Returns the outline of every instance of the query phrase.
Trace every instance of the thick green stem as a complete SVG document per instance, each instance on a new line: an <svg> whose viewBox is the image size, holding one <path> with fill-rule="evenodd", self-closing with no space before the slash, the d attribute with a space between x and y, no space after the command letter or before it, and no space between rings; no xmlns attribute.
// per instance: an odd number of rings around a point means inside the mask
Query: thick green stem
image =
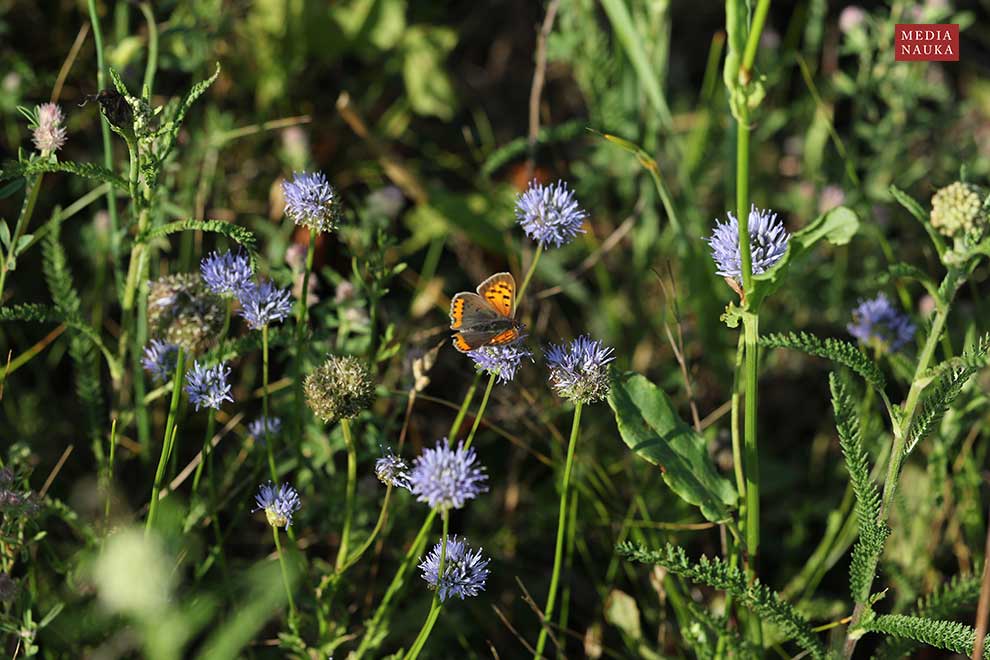
<svg viewBox="0 0 990 660"><path fill-rule="evenodd" d="M538 659L542 657L554 611L563 553L564 540L567 522L567 513L570 491L570 484L576 445L579 433L581 413L583 404L579 401L575 407L560 493L558 522L552 573L541 629L535 649L534 658Z"/></svg>
<svg viewBox="0 0 990 660"><path fill-rule="evenodd" d="M295 628L296 614L296 610L287 566L284 555L282 551L278 529L274 524L272 527L274 541L276 548L280 564L281 572L289 606L290 613L289 617L290 627Z"/></svg>
<svg viewBox="0 0 990 660"><path fill-rule="evenodd" d="M347 457L347 476L345 498L345 506L343 527L335 565L336 572L342 571L348 555L350 535L355 504L357 473L357 467L356 448L351 433L350 420L343 418L340 422L345 442Z"/></svg>
<svg viewBox="0 0 990 660"><path fill-rule="evenodd" d="M173 379L173 388L162 447L157 468L150 500L148 517L146 523L146 533L150 532L153 527L158 508L161 486L169 456L172 450L173 431L184 378L185 358L185 350L181 345L177 352L175 373Z"/></svg>
<svg viewBox="0 0 990 660"><path fill-rule="evenodd" d="M405 660L415 660L419 655L429 637L435 623L438 618L442 604L440 597L440 589L443 579L445 567L447 543L449 526L449 512L445 509L441 514L443 522L442 526L441 551L438 567L436 588L427 617L417 637L408 653L404 656Z"/></svg>

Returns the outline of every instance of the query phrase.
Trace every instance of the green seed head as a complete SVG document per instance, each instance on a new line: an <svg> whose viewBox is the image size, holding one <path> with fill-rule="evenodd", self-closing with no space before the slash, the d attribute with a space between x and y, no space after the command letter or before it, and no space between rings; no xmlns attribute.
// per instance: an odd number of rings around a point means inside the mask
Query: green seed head
<svg viewBox="0 0 990 660"><path fill-rule="evenodd" d="M329 356L325 363L307 376L304 383L304 389L308 404L316 416L328 424L341 419L350 419L372 404L374 397L374 385L371 374L362 360L349 356Z"/></svg>
<svg viewBox="0 0 990 660"><path fill-rule="evenodd" d="M208 290L199 274L183 273L161 278L149 283L148 312L148 326L152 336L183 347L192 354L201 353L211 346L223 327L224 313L223 301Z"/></svg>
<svg viewBox="0 0 990 660"><path fill-rule="evenodd" d="M983 207L983 201L986 197L986 191L972 184L956 182L937 191L932 198L931 224L942 234L951 238L957 237L976 242L986 233L988 226L988 216Z"/></svg>

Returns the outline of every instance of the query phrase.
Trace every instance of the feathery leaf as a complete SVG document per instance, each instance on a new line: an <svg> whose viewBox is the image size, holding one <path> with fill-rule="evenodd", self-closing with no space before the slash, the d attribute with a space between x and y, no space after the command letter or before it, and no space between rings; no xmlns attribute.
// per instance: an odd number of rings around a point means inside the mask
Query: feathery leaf
<svg viewBox="0 0 990 660"><path fill-rule="evenodd" d="M760 337L760 346L767 348L789 348L801 351L814 356L829 359L851 369L882 394L885 387L885 378L877 365L855 345L849 342L833 338L820 338L808 332L773 333Z"/></svg>

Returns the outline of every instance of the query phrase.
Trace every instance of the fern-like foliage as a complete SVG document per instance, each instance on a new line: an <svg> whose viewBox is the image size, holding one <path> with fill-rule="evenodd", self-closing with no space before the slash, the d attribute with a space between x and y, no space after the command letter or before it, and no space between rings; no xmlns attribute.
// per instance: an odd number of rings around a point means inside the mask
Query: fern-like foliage
<svg viewBox="0 0 990 660"><path fill-rule="evenodd" d="M968 364L964 360L961 364L954 366L940 376L925 389L925 396L918 412L912 421L908 434L905 452L909 453L938 426L947 410L959 395L971 376L975 374L981 368L975 360Z"/></svg>
<svg viewBox="0 0 990 660"><path fill-rule="evenodd" d="M982 581L981 571L977 570L973 574L954 576L931 593L919 599L911 612L914 616L932 619L947 619L975 605L979 597ZM888 637L873 656L879 660L892 660L908 657L913 649L917 647L918 642L908 637Z"/></svg>
<svg viewBox="0 0 990 660"><path fill-rule="evenodd" d="M911 264L903 262L897 262L889 266L886 272L881 274L878 278L880 284L885 283L892 279L903 279L914 280L922 284L929 293L934 297L938 297L938 284L926 273L917 267Z"/></svg>
<svg viewBox="0 0 990 660"><path fill-rule="evenodd" d="M743 637L737 630L730 626L728 617L714 615L702 606L687 599L685 603L693 619L700 625L687 631L682 630L682 635L686 643L690 645L700 660L713 660L719 657L718 646L721 641L724 646L722 657L726 656L743 660L748 659L758 660L763 655L760 649Z"/></svg>
<svg viewBox="0 0 990 660"><path fill-rule="evenodd" d="M861 626L862 631L882 633L901 638L906 638L932 646L968 656L972 654L976 638L975 629L959 622L913 616L892 614L866 618ZM990 642L984 645L983 657L990 659Z"/></svg>
<svg viewBox="0 0 990 660"><path fill-rule="evenodd" d="M835 419L841 447L850 476L850 480L856 500L859 538L853 551L850 568L850 591L855 602L865 604L869 598L870 585L890 529L880 520L881 500L877 486L870 478L870 469L868 456L862 446L860 434L860 422L853 403L840 377L834 371L829 377Z"/></svg>
<svg viewBox="0 0 990 660"><path fill-rule="evenodd" d="M885 388L885 378L877 365L855 345L849 342L833 338L821 338L806 332L796 333L792 332L768 334L760 338L760 345L767 348L788 348L801 351L814 356L828 359L851 369L882 394Z"/></svg>
<svg viewBox="0 0 990 660"><path fill-rule="evenodd" d="M52 172L64 172L74 174L83 178L92 179L127 190L128 185L125 179L107 169L91 163L81 163L70 161L63 161L35 159L30 161L16 162L7 162L0 171L0 181L21 177Z"/></svg>
<svg viewBox="0 0 990 660"><path fill-rule="evenodd" d="M153 228L138 237L138 242L146 242L156 238L184 231L195 230L218 233L236 242L245 248L253 260L256 254L256 239L253 232L244 227L220 220L206 220L186 219L173 222Z"/></svg>
<svg viewBox="0 0 990 660"><path fill-rule="evenodd" d="M98 460L103 461L102 427L103 395L100 379L99 360L94 345L86 335L73 329L69 339L69 354L74 364L76 390L82 406L88 433ZM57 209L50 222L43 246L43 270L56 310L66 318L80 318L81 303L74 286L66 255L60 241L61 215Z"/></svg>
<svg viewBox="0 0 990 660"><path fill-rule="evenodd" d="M755 613L775 624L814 659L826 659L826 650L806 619L792 606L779 598L775 592L757 580L750 584L742 571L719 558L709 559L703 555L697 563L690 561L683 549L669 544L659 550L649 550L641 546L626 542L617 546L617 552L625 558L645 563L661 565L673 573L731 594Z"/></svg>

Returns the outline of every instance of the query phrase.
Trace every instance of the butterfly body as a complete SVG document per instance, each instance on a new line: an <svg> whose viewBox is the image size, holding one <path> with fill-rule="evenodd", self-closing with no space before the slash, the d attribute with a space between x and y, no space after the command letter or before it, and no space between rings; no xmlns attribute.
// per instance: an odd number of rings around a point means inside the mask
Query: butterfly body
<svg viewBox="0 0 990 660"><path fill-rule="evenodd" d="M514 319L516 286L513 276L507 272L494 274L477 287L477 293L463 292L456 294L451 302L450 318L451 322L450 329L456 331L453 337L454 347L461 352L468 352L484 346L508 344L520 339L523 326Z"/></svg>

